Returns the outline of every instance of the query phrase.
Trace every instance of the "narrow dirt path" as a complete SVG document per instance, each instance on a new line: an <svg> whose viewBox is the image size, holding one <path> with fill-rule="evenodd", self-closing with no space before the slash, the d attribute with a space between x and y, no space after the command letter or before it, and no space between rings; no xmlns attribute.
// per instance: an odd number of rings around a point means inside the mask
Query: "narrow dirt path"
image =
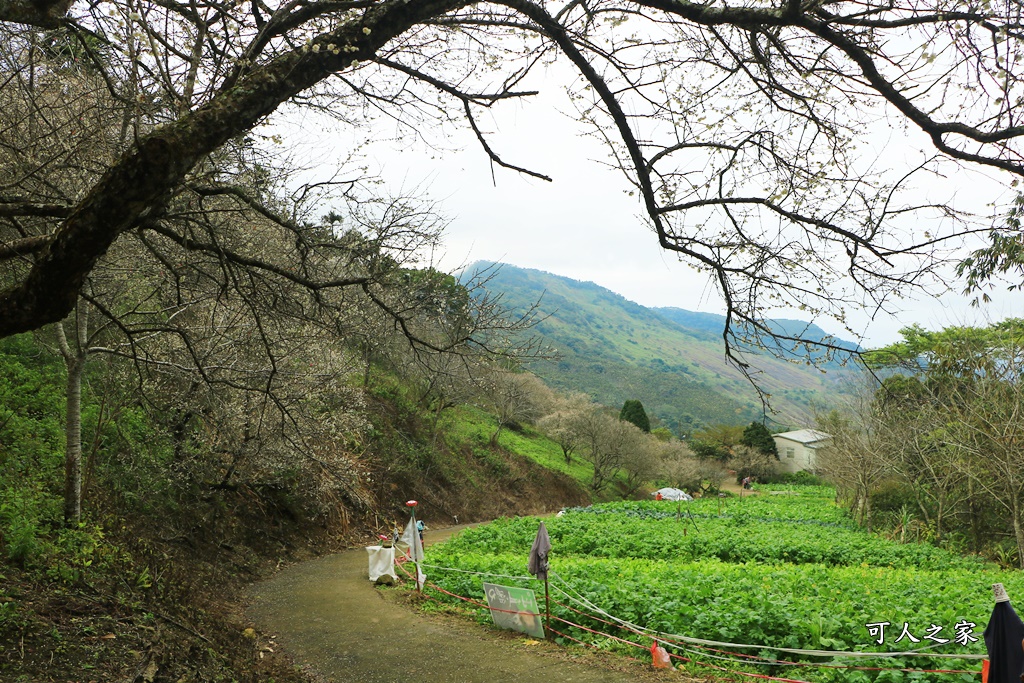
<svg viewBox="0 0 1024 683"><path fill-rule="evenodd" d="M290 566L268 581L252 587L247 614L263 631L275 634L277 643L310 673L323 682L393 683L415 681L427 683L492 683L496 681L531 681L546 680L577 683L622 683L649 678L679 681L684 679L676 672L656 672L636 663L613 671L591 657L573 662L561 648L544 643L529 645L525 637L505 637L469 622L452 619L432 619L384 599L368 580L368 557L362 548ZM432 531L427 536L433 543L464 527Z"/></svg>

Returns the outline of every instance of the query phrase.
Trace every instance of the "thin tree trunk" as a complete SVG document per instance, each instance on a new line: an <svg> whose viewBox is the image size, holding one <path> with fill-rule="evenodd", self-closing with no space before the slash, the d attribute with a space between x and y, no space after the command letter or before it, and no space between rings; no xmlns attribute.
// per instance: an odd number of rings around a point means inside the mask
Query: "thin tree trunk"
<svg viewBox="0 0 1024 683"><path fill-rule="evenodd" d="M972 547L973 552L977 553L980 549L980 534L977 505L975 497L975 489L973 479L969 479L968 483L969 491L969 505L968 507L971 531Z"/></svg>
<svg viewBox="0 0 1024 683"><path fill-rule="evenodd" d="M872 532L872 514L870 496L870 491L865 487L866 490L864 496L864 514L866 529L868 532Z"/></svg>
<svg viewBox="0 0 1024 683"><path fill-rule="evenodd" d="M498 440L499 436L505 425L505 422L499 418L497 428L490 439L490 445L495 448L498 444Z"/></svg>
<svg viewBox="0 0 1024 683"><path fill-rule="evenodd" d="M1014 532L1018 550L1018 563L1020 568L1024 570L1024 523L1022 523L1022 509L1021 500L1019 495L1014 495L1012 511Z"/></svg>
<svg viewBox="0 0 1024 683"><path fill-rule="evenodd" d="M66 392L66 442L65 465L64 520L68 526L77 525L81 520L82 470L81 423L81 382L86 359L80 355L67 359L68 374Z"/></svg>

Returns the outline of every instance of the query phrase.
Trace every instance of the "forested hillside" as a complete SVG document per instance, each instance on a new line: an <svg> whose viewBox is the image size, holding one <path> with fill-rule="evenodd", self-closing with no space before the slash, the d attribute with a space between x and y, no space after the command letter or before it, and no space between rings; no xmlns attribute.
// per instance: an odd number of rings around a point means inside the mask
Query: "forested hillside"
<svg viewBox="0 0 1024 683"><path fill-rule="evenodd" d="M514 311L527 311L536 303L540 320L532 332L557 354L557 361L537 361L529 367L555 388L585 391L601 404L618 405L631 398L641 399L647 410L675 430L710 424L744 424L761 417L762 406L755 390L740 371L726 363L723 351L721 316L670 309L648 309L595 284L502 264L485 284L489 292ZM771 397L777 420L784 424L805 424L812 403L825 404L829 395L842 390L852 371L836 362L825 365L826 373L804 363L808 352L801 350L800 354L788 353L791 363L762 352L745 356L758 371L757 382ZM820 328L796 321L774 321L775 328L799 331L808 339L822 339L827 336ZM492 264L476 264L466 269L467 274L486 269Z"/></svg>
<svg viewBox="0 0 1024 683"><path fill-rule="evenodd" d="M153 404L117 360L96 358L85 371L81 401L83 468L80 522L65 523L66 367L46 335L0 339L0 679L7 681L140 680L305 681L291 665L266 649L268 634L258 634L242 621L235 607L241 589L282 564L352 544L363 544L404 521L406 499L418 498L422 517L437 526L509 515L537 513L590 500L575 477L540 466L537 461L562 462L560 447L524 425L508 426L495 444L496 416L467 404L439 410L422 402L422 385L379 364L353 377L335 396L346 397L349 428L325 449L275 443L273 430L226 450L222 436L231 429L245 430L245 414L212 424L215 413L198 414L184 426L177 411Z"/></svg>

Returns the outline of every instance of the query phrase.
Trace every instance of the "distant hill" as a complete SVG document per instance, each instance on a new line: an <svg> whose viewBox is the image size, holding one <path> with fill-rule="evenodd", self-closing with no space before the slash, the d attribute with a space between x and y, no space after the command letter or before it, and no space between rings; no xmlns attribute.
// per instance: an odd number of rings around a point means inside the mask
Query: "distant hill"
<svg viewBox="0 0 1024 683"><path fill-rule="evenodd" d="M555 349L560 359L535 363L529 368L556 389L585 391L600 403L618 408L627 399L641 399L648 414L657 416L673 430L694 428L704 424L745 424L761 417L761 405L754 389L739 371L725 362L722 337L725 316L668 308L648 309L592 282L582 282L532 269L501 265L486 286L493 295L501 294L507 307L521 312L538 301L543 318L532 331L548 346ZM851 372L836 365L825 373L802 362L786 362L763 353L749 355L748 360L761 370L758 383L772 396L773 407L780 413L774 418L785 425L805 426L811 403L826 404L826 397L842 388ZM822 329L801 321L781 320L772 322L781 329L801 332L808 339L828 337ZM465 269L467 275L493 265L479 262Z"/></svg>
<svg viewBox="0 0 1024 683"><path fill-rule="evenodd" d="M676 323L697 335L707 332L708 338L721 342L726 319L724 315L698 312L672 307L650 309ZM854 351L858 349L857 344L836 338L825 331L816 324L794 319L774 319L768 321L767 326L774 332L782 336L804 339L807 342L818 342ZM766 338L763 342L767 348L784 358L798 361L813 360L819 367L838 370L845 367L851 359L851 354L838 352L831 358L826 358L826 351L820 347L794 347L793 342L785 342ZM754 353L758 355L763 351L750 349Z"/></svg>

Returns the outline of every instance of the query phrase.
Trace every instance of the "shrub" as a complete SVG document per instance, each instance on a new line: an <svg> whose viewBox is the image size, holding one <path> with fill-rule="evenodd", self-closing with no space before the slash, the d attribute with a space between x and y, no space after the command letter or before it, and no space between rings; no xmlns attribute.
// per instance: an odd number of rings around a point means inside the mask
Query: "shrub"
<svg viewBox="0 0 1024 683"><path fill-rule="evenodd" d="M896 480L888 480L883 482L872 491L870 495L872 509L876 512L898 512L905 507L916 510L918 506L917 501L912 488L908 485Z"/></svg>
<svg viewBox="0 0 1024 683"><path fill-rule="evenodd" d="M829 483L818 475L806 470L802 470L797 472L778 472L774 474L769 478L760 480L765 483L809 486L825 486Z"/></svg>

